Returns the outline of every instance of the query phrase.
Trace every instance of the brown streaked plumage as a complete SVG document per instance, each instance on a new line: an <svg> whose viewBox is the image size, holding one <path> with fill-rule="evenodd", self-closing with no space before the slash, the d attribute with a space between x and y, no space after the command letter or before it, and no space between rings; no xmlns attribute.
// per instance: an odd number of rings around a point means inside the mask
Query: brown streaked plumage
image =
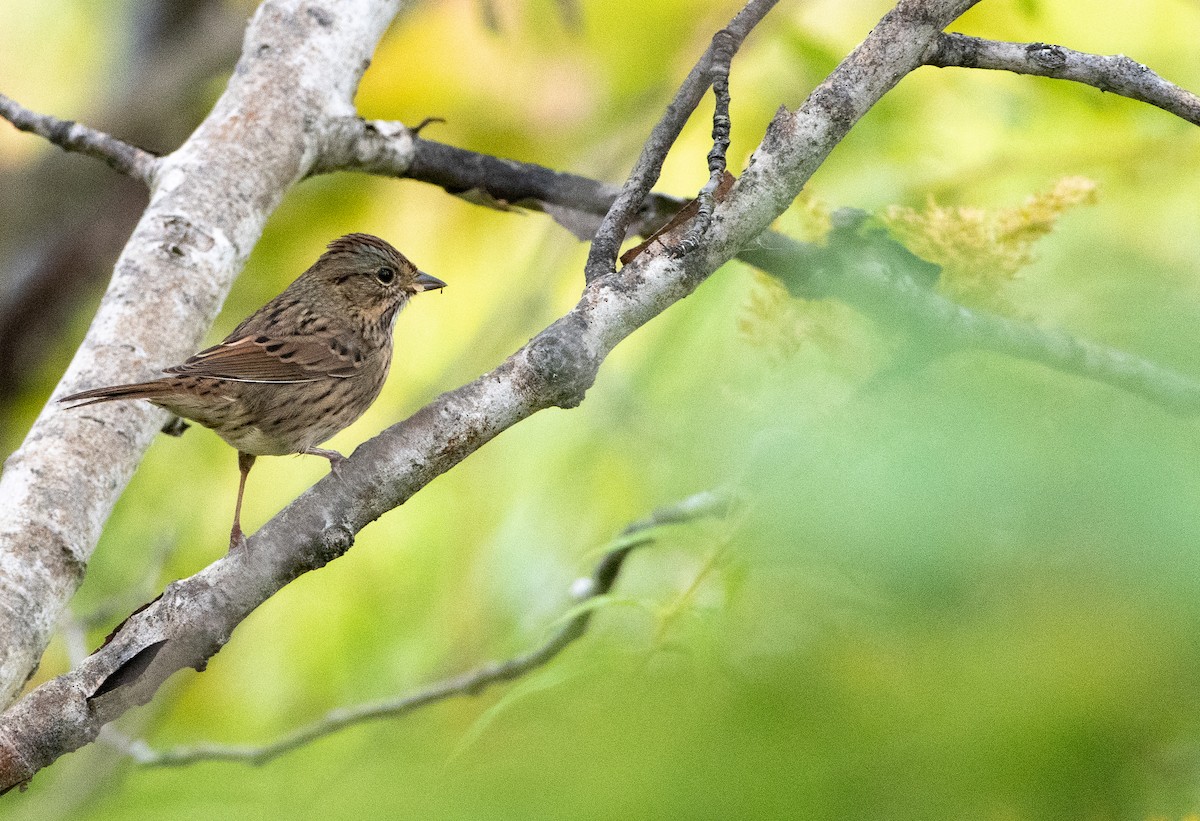
<svg viewBox="0 0 1200 821"><path fill-rule="evenodd" d="M167 376L151 381L93 389L61 398L60 402L78 402L74 407L122 399L143 399L211 429L239 451L240 480L230 545L241 542L240 511L247 476L257 456L302 453L324 456L335 469L344 456L316 446L356 420L378 398L392 359L392 331L397 314L414 294L444 287L446 283L420 271L387 242L367 234L349 234L330 243L326 252L284 291L245 320L221 342L164 371Z"/></svg>

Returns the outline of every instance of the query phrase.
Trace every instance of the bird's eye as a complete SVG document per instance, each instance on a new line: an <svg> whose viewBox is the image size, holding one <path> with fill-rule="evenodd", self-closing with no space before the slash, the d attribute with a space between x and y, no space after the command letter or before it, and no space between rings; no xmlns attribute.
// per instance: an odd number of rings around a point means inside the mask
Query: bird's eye
<svg viewBox="0 0 1200 821"><path fill-rule="evenodd" d="M394 281L396 274L395 269L389 266L383 266L376 271L375 275L378 281L384 285L389 285Z"/></svg>

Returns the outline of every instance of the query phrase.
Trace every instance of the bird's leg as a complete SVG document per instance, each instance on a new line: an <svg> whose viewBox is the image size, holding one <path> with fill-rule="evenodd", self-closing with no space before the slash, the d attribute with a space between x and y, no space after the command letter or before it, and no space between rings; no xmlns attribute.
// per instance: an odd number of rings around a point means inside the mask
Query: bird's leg
<svg viewBox="0 0 1200 821"><path fill-rule="evenodd" d="M338 475L338 471L341 466L348 458L338 452L333 450L314 447L309 447L299 453L307 455L315 455L323 457L329 460L332 474Z"/></svg>
<svg viewBox="0 0 1200 821"><path fill-rule="evenodd" d="M245 486L248 475L256 459L255 455L239 451L238 458L240 477L237 499L235 507L234 519L231 531L230 542L230 548L241 546L245 540L240 524L240 516Z"/></svg>

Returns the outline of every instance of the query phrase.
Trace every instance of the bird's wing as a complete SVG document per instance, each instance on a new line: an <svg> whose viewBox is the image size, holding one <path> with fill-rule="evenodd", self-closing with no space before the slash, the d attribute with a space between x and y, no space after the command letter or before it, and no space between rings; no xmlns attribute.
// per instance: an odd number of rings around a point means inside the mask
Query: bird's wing
<svg viewBox="0 0 1200 821"><path fill-rule="evenodd" d="M306 336L278 336L249 334L229 339L196 354L179 365L166 369L165 373L209 377L242 382L291 383L310 382L329 377L346 378L355 375L363 365L364 355L359 345L334 338Z"/></svg>

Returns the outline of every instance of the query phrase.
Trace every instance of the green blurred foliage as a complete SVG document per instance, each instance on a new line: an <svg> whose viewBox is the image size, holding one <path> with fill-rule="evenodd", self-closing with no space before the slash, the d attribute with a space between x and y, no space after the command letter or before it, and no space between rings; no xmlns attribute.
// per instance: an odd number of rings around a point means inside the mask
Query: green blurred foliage
<svg viewBox="0 0 1200 821"><path fill-rule="evenodd" d="M199 741L262 743L341 705L383 698L537 645L571 602L567 590L620 528L658 506L710 487L736 487L747 503L730 519L670 528L633 558L590 634L550 665L515 684L339 734L259 768L222 764L142 771L102 744L64 759L6 802L5 818L856 818L914 819L1179 818L1200 812L1200 535L1197 425L1115 389L993 354L956 353L899 377L887 370L898 346L916 344L838 304L796 303L780 315L790 342L782 354L767 344L756 274L735 263L614 351L580 409L547 411L510 431L362 533L349 555L289 586L246 621L204 674L182 673L123 730L161 746ZM822 202L881 213L891 205L1011 208L1071 174L1095 181L1099 203L1064 215L1005 289L1004 303L1030 321L1124 349L1197 377L1199 216L1191 173L1200 143L1194 128L1158 110L1076 85L999 73L925 69L904 80L828 159L809 188ZM397 22L369 70L357 101L366 117L447 118L426 135L457 145L619 181L681 76L738 3L582 3L583 29L571 32L547 0L494 1L500 30L487 30L476 1L424 5ZM303 183L274 215L212 338L281 289L337 234L360 229L384 235L451 287L416 302L400 319L394 372L379 403L330 445L345 451L438 395L492 368L577 298L585 249L542 216L486 211L419 184L340 174ZM111 518L74 609L114 608L92 643L137 603L148 572L156 589L221 555L236 481L234 452L206 431L156 442ZM889 3L782 2L733 64L733 168L742 167L778 105L795 106L888 8ZM1139 3L981 3L954 30L1132 56L1187 88L1200 89L1193 45L1200 7L1168 0ZM13 0L19 25L0 31L0 88L33 107L84 119L89 91L122 56L117 11L79 0ZM243 523L252 530L326 472L321 459L261 459L251 479ZM690 124L666 166L661 189L687 195L704 181L710 101ZM46 147L0 129L0 163L27 162ZM84 314L45 376L48 392L88 321ZM10 450L46 395L41 392L3 432ZM34 684L66 668L62 642L54 644ZM780 227L806 225L802 204Z"/></svg>

